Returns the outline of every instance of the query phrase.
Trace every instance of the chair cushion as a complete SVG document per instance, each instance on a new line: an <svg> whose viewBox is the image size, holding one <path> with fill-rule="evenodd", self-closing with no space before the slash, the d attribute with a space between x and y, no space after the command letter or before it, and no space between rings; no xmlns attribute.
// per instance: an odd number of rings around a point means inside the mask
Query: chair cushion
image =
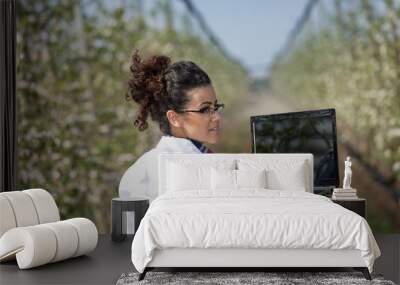
<svg viewBox="0 0 400 285"><path fill-rule="evenodd" d="M29 226L46 223L59 221L60 219L59 211L53 198L50 193L42 189L30 189L22 191L13 191L0 193L0 212L2 218L0 222L0 237L11 228Z"/></svg>
<svg viewBox="0 0 400 285"><path fill-rule="evenodd" d="M1 195L3 193L0 193L0 237L6 232L11 229L17 227L17 226L13 210L9 201L5 196Z"/></svg>
<svg viewBox="0 0 400 285"><path fill-rule="evenodd" d="M1 193L1 196L7 199L10 204L16 224L17 228L18 227L30 226L38 224L39 222L38 216L36 212L35 206L30 196L22 191L13 191L11 192L5 192Z"/></svg>
<svg viewBox="0 0 400 285"><path fill-rule="evenodd" d="M8 230L0 239L0 261L10 260L16 257L18 265L20 269L26 269L36 267L44 264L82 255L91 251L96 247L98 239L98 233L96 227L90 220L83 218L75 218L62 221L25 227L19 227Z"/></svg>
<svg viewBox="0 0 400 285"><path fill-rule="evenodd" d="M96 247L98 239L98 234L96 226L90 220L83 218L76 218L63 221L59 221L60 217L57 206L52 196L46 191L42 189L30 189L22 191L0 192L0 261L12 260L16 258L20 269L26 269L42 265L47 263L54 262L85 254L91 251Z"/></svg>
<svg viewBox="0 0 400 285"><path fill-rule="evenodd" d="M54 222L59 221L60 217L58 208L51 194L45 190L41 189L29 189L21 192L28 194L32 200L34 204L37 215L39 220L39 224Z"/></svg>

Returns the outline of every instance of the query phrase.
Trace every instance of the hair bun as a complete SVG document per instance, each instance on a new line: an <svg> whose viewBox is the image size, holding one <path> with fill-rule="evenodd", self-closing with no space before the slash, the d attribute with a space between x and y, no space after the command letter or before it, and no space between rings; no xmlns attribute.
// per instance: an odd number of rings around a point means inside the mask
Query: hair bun
<svg viewBox="0 0 400 285"><path fill-rule="evenodd" d="M144 60L140 57L138 49L132 54L132 62L130 66L130 78L128 82L129 88L127 98L131 98L140 105L138 118L135 122L135 126L139 124L139 129L143 129L147 128L146 118L148 117L149 109L153 107L158 107L165 99L165 90L163 76L170 65L171 61L169 57L162 55L154 55Z"/></svg>
<svg viewBox="0 0 400 285"><path fill-rule="evenodd" d="M139 55L139 53L137 49L132 56L132 63L130 69L132 76L128 86L132 89L133 93L143 93L139 97L156 95L154 96L159 96L163 88L163 83L162 79L165 72L168 68L172 60L168 57L163 55L155 55L143 61Z"/></svg>
<svg viewBox="0 0 400 285"><path fill-rule="evenodd" d="M170 65L171 61L170 58L162 55L153 55L148 61L149 69L153 69L152 70L155 74L156 75L163 75Z"/></svg>

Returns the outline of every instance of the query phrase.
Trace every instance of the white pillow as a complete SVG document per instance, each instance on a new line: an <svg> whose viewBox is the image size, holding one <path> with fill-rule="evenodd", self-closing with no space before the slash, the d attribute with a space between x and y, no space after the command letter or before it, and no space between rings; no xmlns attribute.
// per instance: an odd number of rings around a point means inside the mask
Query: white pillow
<svg viewBox="0 0 400 285"><path fill-rule="evenodd" d="M203 190L211 191L211 168L222 169L236 169L236 160L232 159L220 158L216 159L211 156L207 158L203 153L205 159L197 159L189 156L184 158L182 157L168 159L165 163L165 191Z"/></svg>
<svg viewBox="0 0 400 285"><path fill-rule="evenodd" d="M182 156L169 158L166 159L166 164L167 168L170 163L178 164L182 165L186 167L191 166L205 167L205 166L209 167L213 167L219 169L236 169L236 159L233 159L214 157L213 154L183 154Z"/></svg>
<svg viewBox="0 0 400 285"><path fill-rule="evenodd" d="M188 166L186 165L169 162L167 174L166 189L168 191L183 191L188 190L211 189L211 167L207 166L198 166L192 165Z"/></svg>
<svg viewBox="0 0 400 285"><path fill-rule="evenodd" d="M211 173L211 186L214 191L228 190L232 191L234 190L238 190L242 188L266 188L266 169L258 170L240 170L220 169L212 168Z"/></svg>
<svg viewBox="0 0 400 285"><path fill-rule="evenodd" d="M267 172L264 168L260 170L236 170L236 175L237 187L238 189L243 188L267 188L267 175L266 177Z"/></svg>
<svg viewBox="0 0 400 285"><path fill-rule="evenodd" d="M228 169L218 169L214 167L212 167L211 172L211 186L212 190L235 190L236 188L236 170Z"/></svg>
<svg viewBox="0 0 400 285"><path fill-rule="evenodd" d="M303 160L289 160L271 159L267 160L257 159L238 159L238 170L258 170L267 169L267 189L280 190L301 191L305 191L308 189L307 176L307 171L306 162Z"/></svg>

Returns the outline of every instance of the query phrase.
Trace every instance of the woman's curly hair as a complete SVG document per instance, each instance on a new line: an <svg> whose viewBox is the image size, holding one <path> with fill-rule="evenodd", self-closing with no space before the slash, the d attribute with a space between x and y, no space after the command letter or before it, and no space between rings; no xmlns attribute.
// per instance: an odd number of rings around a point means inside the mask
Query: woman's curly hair
<svg viewBox="0 0 400 285"><path fill-rule="evenodd" d="M194 88L210 85L211 81L208 75L199 67L194 63L190 61L181 61L171 64L171 59L163 55L153 55L144 61L139 55L139 51L135 50L132 56L132 61L130 67L130 77L128 83L128 92L126 95L126 100L133 99L139 106L139 112L134 122L134 126L141 131L145 130L148 126L147 119L150 113L151 119L158 122L161 131L165 134L170 134L170 128L166 113L169 110L180 111L190 99L186 92Z"/></svg>

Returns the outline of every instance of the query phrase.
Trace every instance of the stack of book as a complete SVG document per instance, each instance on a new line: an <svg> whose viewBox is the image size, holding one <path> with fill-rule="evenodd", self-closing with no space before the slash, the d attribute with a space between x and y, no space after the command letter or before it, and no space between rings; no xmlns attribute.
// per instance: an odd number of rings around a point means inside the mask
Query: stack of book
<svg viewBox="0 0 400 285"><path fill-rule="evenodd" d="M357 192L357 190L355 189L347 189L335 188L332 195L332 199L339 200L349 200L358 199Z"/></svg>

